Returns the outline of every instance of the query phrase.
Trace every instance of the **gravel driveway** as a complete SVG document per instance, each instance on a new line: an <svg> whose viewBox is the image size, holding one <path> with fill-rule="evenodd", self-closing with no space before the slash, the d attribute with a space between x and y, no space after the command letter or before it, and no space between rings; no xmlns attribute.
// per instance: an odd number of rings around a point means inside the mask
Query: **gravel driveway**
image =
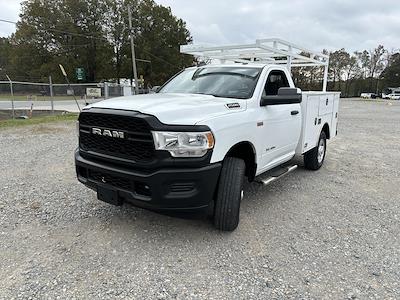
<svg viewBox="0 0 400 300"><path fill-rule="evenodd" d="M267 187L252 183L246 187L239 228L234 233L221 233L215 230L208 221L200 218L174 218L129 206L115 207L98 201L95 194L76 181L72 154L77 143L74 122L42 125L0 131L0 299L22 298L63 299L83 298L198 299L400 299L400 102L389 105L387 103L343 100L340 108L339 136L328 145L328 154L324 166L317 172L306 171L302 168Z"/></svg>

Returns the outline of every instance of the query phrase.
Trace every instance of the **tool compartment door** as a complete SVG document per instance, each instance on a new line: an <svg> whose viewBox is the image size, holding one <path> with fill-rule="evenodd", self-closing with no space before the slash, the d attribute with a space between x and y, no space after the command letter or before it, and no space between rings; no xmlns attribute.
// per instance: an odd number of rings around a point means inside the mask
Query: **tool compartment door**
<svg viewBox="0 0 400 300"><path fill-rule="evenodd" d="M323 116L327 114L331 114L333 112L334 100L334 95L332 94L328 94L326 95L322 95L320 96L319 111L319 116Z"/></svg>
<svg viewBox="0 0 400 300"><path fill-rule="evenodd" d="M300 152L304 153L314 148L317 144L320 132L319 124L318 126L319 109L321 98L320 100L320 95L312 95L308 94L306 98L306 103L304 103L304 108L303 112L305 111L303 126L302 151Z"/></svg>
<svg viewBox="0 0 400 300"><path fill-rule="evenodd" d="M340 94L338 93L334 95L333 111L332 115L331 130L330 132L331 138L335 137L337 134L338 114L339 110Z"/></svg>

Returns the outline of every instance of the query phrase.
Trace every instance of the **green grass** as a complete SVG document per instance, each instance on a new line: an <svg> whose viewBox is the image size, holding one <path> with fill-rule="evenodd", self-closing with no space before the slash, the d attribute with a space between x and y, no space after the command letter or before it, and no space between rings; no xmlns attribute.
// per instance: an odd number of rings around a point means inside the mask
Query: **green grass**
<svg viewBox="0 0 400 300"><path fill-rule="evenodd" d="M73 121L77 120L78 114L68 114L64 115L44 116L38 117L34 117L30 119L12 119L8 120L0 121L0 129L3 128L9 128L22 126L39 124L56 122L65 121Z"/></svg>
<svg viewBox="0 0 400 300"><path fill-rule="evenodd" d="M61 96L55 96L53 97L54 101L67 100L74 100L74 97L72 96L65 95ZM34 102L37 101L51 101L50 96L40 96L36 95L36 97L33 97L32 101ZM27 97L27 95L14 95L14 101L29 101ZM0 94L0 101L11 101L11 95L9 94ZM76 96L76 100L80 100L80 96Z"/></svg>

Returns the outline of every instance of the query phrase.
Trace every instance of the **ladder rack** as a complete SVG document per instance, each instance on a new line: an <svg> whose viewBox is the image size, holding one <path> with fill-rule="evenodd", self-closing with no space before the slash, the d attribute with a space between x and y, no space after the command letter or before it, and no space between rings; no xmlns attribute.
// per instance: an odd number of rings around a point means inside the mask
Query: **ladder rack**
<svg viewBox="0 0 400 300"><path fill-rule="evenodd" d="M313 51L290 42L275 38L268 39L259 39L253 44L232 45L222 46L207 46L185 45L180 46L181 53L192 55L199 58L214 60L218 60L222 63L228 62L243 63L250 64L248 63L269 64L286 65L289 70L293 67L324 67L323 91L326 91L328 71L329 56L325 54Z"/></svg>

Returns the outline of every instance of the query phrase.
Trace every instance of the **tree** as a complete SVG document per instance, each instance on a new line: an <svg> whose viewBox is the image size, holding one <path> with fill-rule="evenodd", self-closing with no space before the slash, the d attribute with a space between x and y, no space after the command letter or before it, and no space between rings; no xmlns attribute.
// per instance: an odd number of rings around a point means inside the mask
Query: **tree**
<svg viewBox="0 0 400 300"><path fill-rule="evenodd" d="M304 90L318 90L322 89L322 85L324 73L324 69L322 67L314 66L308 66L306 67L292 67L291 71L292 73L292 77L296 87L298 87ZM311 57L311 54L306 52L301 52L300 54L307 57ZM328 53L323 53L326 54Z"/></svg>
<svg viewBox="0 0 400 300"><path fill-rule="evenodd" d="M117 78L118 84L123 72L123 66L128 64L127 56L129 51L127 49L129 41L129 30L127 24L127 14L122 13L126 11L125 0L108 0L107 4L109 8L105 14L106 24L105 26L107 38L111 45L113 49L114 55L113 64L115 77ZM135 2L133 7L137 9L137 2ZM125 68L125 74L127 69Z"/></svg>
<svg viewBox="0 0 400 300"><path fill-rule="evenodd" d="M330 53L329 73L331 80L332 78L332 89L336 89L341 90L341 84L343 80L343 75L345 71L346 65L348 65L349 58L350 56L348 52L343 48L341 49ZM336 87L336 82L338 82L338 87Z"/></svg>
<svg viewBox="0 0 400 300"><path fill-rule="evenodd" d="M374 49L371 53L370 66L369 64L370 73L370 77L375 78L373 77L379 76L382 71L383 71L384 63L384 55L386 52L384 46L380 45L378 47Z"/></svg>
<svg viewBox="0 0 400 300"><path fill-rule="evenodd" d="M0 77L6 76L5 75L1 73L6 73L8 72L10 56L11 54L11 46L9 38L0 38Z"/></svg>
<svg viewBox="0 0 400 300"><path fill-rule="evenodd" d="M17 73L28 78L39 77L45 80L50 74L61 79L61 75L57 64L62 63L71 75L76 67L84 67L87 72L87 79L92 82L97 76L99 59L109 46L106 40L102 38L104 21L102 15L106 7L101 0L56 0L52 1L44 0L30 0L22 2L22 11L13 40L15 51L13 64L18 66Z"/></svg>
<svg viewBox="0 0 400 300"><path fill-rule="evenodd" d="M371 58L369 67L370 75L370 81L369 88L371 90L375 90L373 86L373 79L379 76L383 70L384 68L384 55L386 51L382 45L380 45L372 51L371 52ZM378 84L378 82L376 79L376 84ZM378 86L376 86L376 89L378 89Z"/></svg>
<svg viewBox="0 0 400 300"><path fill-rule="evenodd" d="M22 10L16 32L11 38L12 56L9 60L12 66L13 75L35 80L46 80L50 74L58 81L62 80L58 64L64 65L72 80L75 68L84 67L87 72L87 81L91 82L105 80L133 77L130 50L127 11L127 4L132 5L134 13L133 22L139 73L155 84L161 83L174 73L193 62L192 58L180 54L178 45L190 43L192 39L184 21L173 16L170 9L157 4L152 0L29 0L22 2ZM144 64L141 59L151 60L151 64Z"/></svg>
<svg viewBox="0 0 400 300"><path fill-rule="evenodd" d="M189 32L186 28L186 23L181 19L179 19L172 14L171 9L157 4L152 0L143 0L138 3L135 13L136 17L134 21L134 33L136 48L136 56L142 59L151 61L151 64L145 63L139 61L138 66L139 74L143 74L151 84L156 85L161 84L184 67L189 66L193 63L193 57L181 54L178 46L192 43L192 38ZM126 56L130 58L130 47Z"/></svg>
<svg viewBox="0 0 400 300"><path fill-rule="evenodd" d="M371 58L369 52L366 50L365 50L361 52L356 51L355 53L357 57L358 61L359 60L362 73L362 78L364 78L364 79L368 77L368 68L370 64Z"/></svg>
<svg viewBox="0 0 400 300"><path fill-rule="evenodd" d="M400 53L396 53L392 54L390 59L391 61L390 65L388 65L382 73L381 76L383 82L383 86L387 88L388 87L400 87Z"/></svg>
<svg viewBox="0 0 400 300"><path fill-rule="evenodd" d="M344 70L344 77L345 83L344 96L348 97L349 95L350 97L350 89L354 79L362 77L361 72L361 68L358 60L357 53L355 53L352 55L347 56L345 63Z"/></svg>

